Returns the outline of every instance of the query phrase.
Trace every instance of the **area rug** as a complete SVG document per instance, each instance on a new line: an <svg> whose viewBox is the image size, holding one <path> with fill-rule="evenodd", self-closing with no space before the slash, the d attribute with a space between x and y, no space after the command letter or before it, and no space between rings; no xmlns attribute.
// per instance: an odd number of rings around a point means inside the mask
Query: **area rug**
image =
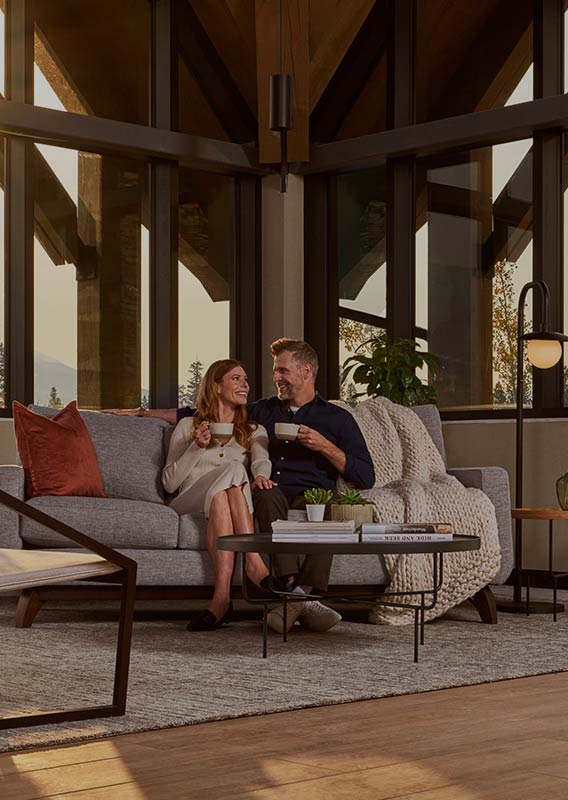
<svg viewBox="0 0 568 800"><path fill-rule="evenodd" d="M14 750L230 718L454 687L568 670L568 613L560 614L555 624L549 616L500 615L498 625L482 625L470 606L464 606L427 625L425 644L420 650L420 663L413 663L413 628L366 625L363 614L348 614L349 619L324 635L294 629L285 645L275 633L269 637L269 658L261 659L261 624L257 619L243 618L218 631L196 634L186 633L184 615L140 614L134 629L127 716L0 732L0 750ZM117 612L108 604L81 608L68 603L44 607L32 629L13 628L15 601L3 598L0 604L0 632L2 643L2 663L0 673L0 715L111 702Z"/></svg>

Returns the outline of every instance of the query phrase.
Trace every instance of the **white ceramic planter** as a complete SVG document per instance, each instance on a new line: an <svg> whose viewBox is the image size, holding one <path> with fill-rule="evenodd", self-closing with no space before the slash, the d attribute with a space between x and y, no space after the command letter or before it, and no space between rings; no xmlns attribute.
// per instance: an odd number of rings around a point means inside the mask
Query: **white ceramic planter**
<svg viewBox="0 0 568 800"><path fill-rule="evenodd" d="M325 504L307 504L306 506L307 520L313 522L318 522L323 521L326 507Z"/></svg>

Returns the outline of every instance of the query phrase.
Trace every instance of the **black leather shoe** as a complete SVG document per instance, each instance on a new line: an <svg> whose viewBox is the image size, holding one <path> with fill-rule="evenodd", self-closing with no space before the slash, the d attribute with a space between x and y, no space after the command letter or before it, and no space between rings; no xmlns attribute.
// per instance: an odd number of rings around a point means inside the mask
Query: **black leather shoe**
<svg viewBox="0 0 568 800"><path fill-rule="evenodd" d="M231 622L234 618L234 609L233 604L231 601L229 606L223 617L218 619L209 609L193 612L186 629L191 632L202 631L208 631L215 630Z"/></svg>

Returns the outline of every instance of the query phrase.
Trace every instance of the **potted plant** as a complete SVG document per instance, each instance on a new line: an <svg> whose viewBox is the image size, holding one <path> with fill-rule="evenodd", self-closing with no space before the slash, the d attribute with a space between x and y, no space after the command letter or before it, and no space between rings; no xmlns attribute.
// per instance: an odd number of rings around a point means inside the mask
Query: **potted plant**
<svg viewBox="0 0 568 800"><path fill-rule="evenodd" d="M304 491L304 497L306 501L306 507L307 519L312 522L323 521L324 517L325 509L326 504L332 499L333 494L331 490L325 490L321 488L313 488Z"/></svg>
<svg viewBox="0 0 568 800"><path fill-rule="evenodd" d="M427 366L432 377L442 367L439 358L430 352L417 350L416 342L408 339L389 340L384 330L378 336L368 340L360 345L357 350L367 347L367 354L359 353L350 357L344 362L341 383L345 383L350 376L355 383L366 385L365 390L356 394L355 397L367 396L371 397L384 396L396 403L406 406L418 405L436 402L436 389L424 382L416 374L416 370Z"/></svg>
<svg viewBox="0 0 568 800"><path fill-rule="evenodd" d="M369 522L373 522L373 502L365 498L355 489L348 489L340 494L333 500L331 507L331 519L337 521L350 520L354 520L357 527Z"/></svg>

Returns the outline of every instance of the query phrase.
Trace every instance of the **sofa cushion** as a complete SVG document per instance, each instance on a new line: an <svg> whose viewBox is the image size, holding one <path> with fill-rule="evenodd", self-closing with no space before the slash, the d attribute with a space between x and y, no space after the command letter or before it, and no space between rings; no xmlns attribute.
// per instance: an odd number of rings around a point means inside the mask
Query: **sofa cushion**
<svg viewBox="0 0 568 800"><path fill-rule="evenodd" d="M187 514L180 517L179 534L179 541L178 548L186 550L207 550L206 530L207 526L207 520L204 514Z"/></svg>
<svg viewBox="0 0 568 800"><path fill-rule="evenodd" d="M49 496L31 499L28 504L54 517L101 542L112 547L170 549L176 548L178 540L178 515L167 506L154 503L110 498L62 497ZM69 547L69 541L60 535L29 519L22 517L21 524L21 537L29 545L48 547Z"/></svg>
<svg viewBox="0 0 568 800"><path fill-rule="evenodd" d="M164 432L172 426L160 419L122 416L84 410L80 412L86 424L96 450L105 493L108 497L123 498L159 503L164 503L164 495L161 482L161 473L165 461ZM53 416L56 410L39 406L30 406L31 410L49 417Z"/></svg>
<svg viewBox="0 0 568 800"><path fill-rule="evenodd" d="M25 475L27 496L32 497L49 495L105 497L96 453L88 430L73 400L51 419L35 413L16 401L12 406L17 447Z"/></svg>

